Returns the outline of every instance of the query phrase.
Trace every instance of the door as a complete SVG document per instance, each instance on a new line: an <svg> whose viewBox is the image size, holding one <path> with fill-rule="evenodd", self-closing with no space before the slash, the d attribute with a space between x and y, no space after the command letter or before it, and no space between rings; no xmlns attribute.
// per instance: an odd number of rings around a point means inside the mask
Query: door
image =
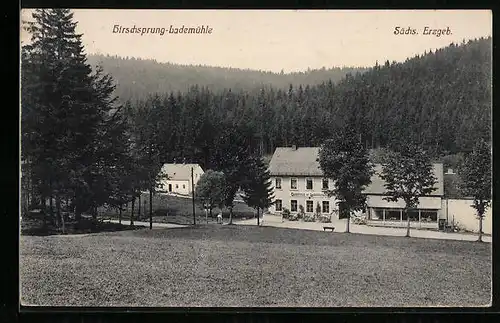
<svg viewBox="0 0 500 323"><path fill-rule="evenodd" d="M168 191L171 192L172 192L172 184L168 184Z"/></svg>

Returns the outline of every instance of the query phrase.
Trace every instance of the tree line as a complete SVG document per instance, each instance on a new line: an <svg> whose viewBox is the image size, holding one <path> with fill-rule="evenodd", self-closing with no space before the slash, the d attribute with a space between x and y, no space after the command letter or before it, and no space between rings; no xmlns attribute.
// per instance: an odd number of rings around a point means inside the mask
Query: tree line
<svg viewBox="0 0 500 323"><path fill-rule="evenodd" d="M215 92L230 88L234 90L245 90L271 86L278 89L287 89L290 84L296 86L309 84L314 85L330 80L334 82L340 81L347 73L366 72L369 68L362 67L335 67L309 70L304 72L278 73L267 71L197 65L182 65L170 63L162 63L152 59L145 59L93 54L88 56L88 63L92 66L101 66L105 72L112 75L117 83L116 94L122 103L128 100L146 99L151 94L169 92L186 92L194 83Z"/></svg>
<svg viewBox="0 0 500 323"><path fill-rule="evenodd" d="M338 129L348 126L355 130L364 147L371 148L387 147L392 141L419 141L435 158L469 152L479 139L491 140L491 38L471 41L459 45L453 44L445 48L409 59L403 63L386 63L367 72L348 75L338 83L330 81L319 84L295 87L291 85L285 90L270 86L251 90L238 90L230 89L217 91L195 84L184 92L159 93L145 99L130 101L126 104L131 110L154 107L164 111L166 124L162 127L172 142L171 149L166 150L173 154L172 158L185 158L202 163L206 167L212 167L209 161L212 153L218 149L216 141L221 131L235 126L245 137L246 143L251 151L260 155L272 154L275 148L281 146L318 146Z"/></svg>

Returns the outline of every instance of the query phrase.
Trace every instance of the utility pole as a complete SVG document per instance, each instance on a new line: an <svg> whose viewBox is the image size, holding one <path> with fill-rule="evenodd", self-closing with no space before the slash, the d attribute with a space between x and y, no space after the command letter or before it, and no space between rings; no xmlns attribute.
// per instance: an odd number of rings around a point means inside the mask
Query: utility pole
<svg viewBox="0 0 500 323"><path fill-rule="evenodd" d="M149 173L149 205L149 214L150 230L152 230L153 223L152 218L152 205L153 185L153 175L150 170ZM152 163L152 144L151 139L150 137L149 148L149 156L150 166ZM146 217L146 200L144 200L144 214ZM139 206L140 208L140 203Z"/></svg>
<svg viewBox="0 0 500 323"><path fill-rule="evenodd" d="M191 179L192 197L192 203L193 221L193 225L196 225L195 205L195 200L194 183L194 170L192 166L191 168Z"/></svg>
<svg viewBox="0 0 500 323"><path fill-rule="evenodd" d="M153 188L151 183L150 187L149 202L149 211L150 227L150 231L152 228L152 223L153 225L152 216L152 206ZM145 204L146 206L146 202L145 200Z"/></svg>

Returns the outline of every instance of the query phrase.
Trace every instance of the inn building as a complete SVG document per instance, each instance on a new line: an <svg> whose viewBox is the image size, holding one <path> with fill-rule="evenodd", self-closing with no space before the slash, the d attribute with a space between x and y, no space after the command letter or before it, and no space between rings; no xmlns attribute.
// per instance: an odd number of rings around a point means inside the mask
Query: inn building
<svg viewBox="0 0 500 323"><path fill-rule="evenodd" d="M319 148L315 147L302 147L298 148L294 146L292 147L277 147L270 162L269 167L271 177L274 191L275 202L269 211L279 214L286 208L293 214L299 211L299 206L302 205L306 213L314 213L319 205L322 214L333 214L336 207L336 201L334 197L328 197L324 190L332 189L333 181L324 177L317 160Z"/></svg>
<svg viewBox="0 0 500 323"><path fill-rule="evenodd" d="M268 210L272 213L279 214L286 208L292 213L298 212L301 205L306 213L315 213L319 207L322 214L329 214L333 220L338 219L342 211L337 204L335 197L329 197L325 191L333 188L333 181L324 177L323 173L317 160L320 147L293 147L280 147L276 148L269 165L275 199L275 204ZM371 179L371 184L366 187L365 192L367 199L366 207L363 212L366 216L369 222L374 222L397 226L406 224L407 218L403 213L404 201L390 202L385 200L385 183L380 176L382 168L380 164L375 164L374 168L375 172ZM433 228L438 226L438 219L445 217L442 210L444 190L443 185L443 164L435 163L432 168L437 181L431 194L420 198L418 208L408 213L412 226Z"/></svg>

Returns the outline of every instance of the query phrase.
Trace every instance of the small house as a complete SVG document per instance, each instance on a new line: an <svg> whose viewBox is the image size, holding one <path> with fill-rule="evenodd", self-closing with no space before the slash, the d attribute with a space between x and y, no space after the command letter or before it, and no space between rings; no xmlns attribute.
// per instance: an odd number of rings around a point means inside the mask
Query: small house
<svg viewBox="0 0 500 323"><path fill-rule="evenodd" d="M200 178L205 173L199 164L175 163L168 163L163 165L161 172L164 176L160 181L162 185L161 192L172 193L183 195L188 195L192 194L192 188L196 186Z"/></svg>

